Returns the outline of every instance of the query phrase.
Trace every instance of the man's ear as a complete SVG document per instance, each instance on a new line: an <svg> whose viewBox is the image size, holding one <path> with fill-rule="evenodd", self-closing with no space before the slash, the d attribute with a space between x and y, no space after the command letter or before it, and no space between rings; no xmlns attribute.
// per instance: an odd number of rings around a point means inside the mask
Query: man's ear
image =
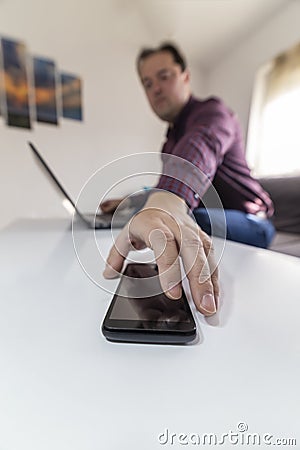
<svg viewBox="0 0 300 450"><path fill-rule="evenodd" d="M184 81L188 83L190 82L191 76L190 71L189 69L185 69L184 73L183 71L184 77Z"/></svg>

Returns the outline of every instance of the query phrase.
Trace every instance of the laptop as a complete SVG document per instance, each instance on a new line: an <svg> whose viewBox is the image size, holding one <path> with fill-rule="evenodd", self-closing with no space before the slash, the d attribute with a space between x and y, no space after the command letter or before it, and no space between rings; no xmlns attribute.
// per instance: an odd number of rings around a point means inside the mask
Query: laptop
<svg viewBox="0 0 300 450"><path fill-rule="evenodd" d="M90 228L97 229L122 228L137 210L134 208L127 208L113 217L113 214L101 213L94 214L84 213L78 209L78 207L64 188L32 142L28 142L28 144L33 153L35 161L39 167L63 200L63 204L68 212L73 215L75 213L78 218L84 224Z"/></svg>

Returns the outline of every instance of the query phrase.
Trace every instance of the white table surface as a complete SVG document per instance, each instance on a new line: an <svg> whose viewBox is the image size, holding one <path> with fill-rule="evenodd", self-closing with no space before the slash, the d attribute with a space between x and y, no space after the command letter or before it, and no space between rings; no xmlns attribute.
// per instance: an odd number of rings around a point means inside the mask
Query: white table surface
<svg viewBox="0 0 300 450"><path fill-rule="evenodd" d="M259 433L262 448L278 447L276 439L295 439L297 444L283 447L300 449L300 259L228 242L220 265L223 303L218 317L207 319L196 313L199 330L199 342L189 346L166 346L108 343L100 332L100 326L112 296L92 282L80 265L75 254L70 224L65 221L19 220L0 234L0 293L0 450L153 450L163 448L214 448L213 445L192 445L208 433L215 433L220 448L253 448L241 443L242 436ZM89 275L109 290L115 289L116 281L102 281L103 260L95 253L95 241L93 231L76 230L76 244L82 262ZM101 252L106 255L111 243L109 231L96 231L96 241ZM228 439L221 445L222 435L231 431L239 435ZM262 442L264 434L273 435L268 445ZM247 431L243 432L241 423L246 423ZM147 253L141 253L142 261Z"/></svg>

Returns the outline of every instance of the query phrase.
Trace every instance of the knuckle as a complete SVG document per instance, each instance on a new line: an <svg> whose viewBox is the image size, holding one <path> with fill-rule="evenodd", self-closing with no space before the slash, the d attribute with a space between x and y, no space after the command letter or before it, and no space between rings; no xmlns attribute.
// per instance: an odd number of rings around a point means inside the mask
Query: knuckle
<svg viewBox="0 0 300 450"><path fill-rule="evenodd" d="M174 256L164 254L160 256L157 261L160 265L162 267L167 268L171 268L175 270L179 270L180 266L177 255L174 259Z"/></svg>
<svg viewBox="0 0 300 450"><path fill-rule="evenodd" d="M211 252L214 252L215 251L212 240L208 237L207 238L203 238L203 243L205 247L209 248Z"/></svg>
<svg viewBox="0 0 300 450"><path fill-rule="evenodd" d="M209 271L201 271L201 272L198 278L199 284L203 285L204 284L211 280L211 275Z"/></svg>
<svg viewBox="0 0 300 450"><path fill-rule="evenodd" d="M189 280L197 283L201 285L205 283L209 280L210 281L212 277L212 273L208 264L206 260L197 260L191 268L191 270L187 273Z"/></svg>
<svg viewBox="0 0 300 450"><path fill-rule="evenodd" d="M207 263L205 263L202 267L200 271L199 277L198 277L200 285L206 282L211 279L211 272L209 267Z"/></svg>
<svg viewBox="0 0 300 450"><path fill-rule="evenodd" d="M205 249L206 250L210 250L208 251L214 252L214 249L212 241L207 235L203 236L202 235L201 239L203 243L203 245Z"/></svg>
<svg viewBox="0 0 300 450"><path fill-rule="evenodd" d="M189 236L191 237L184 237L182 240L182 246L185 248L195 248L199 249L203 247L203 242L198 237L194 236Z"/></svg>
<svg viewBox="0 0 300 450"><path fill-rule="evenodd" d="M150 231L150 237L158 242L164 241L163 242L171 243L175 241L175 238L173 234L170 230L166 229L159 228L155 228Z"/></svg>
<svg viewBox="0 0 300 450"><path fill-rule="evenodd" d="M163 234L165 239L167 243L174 243L175 241L175 237L171 231L163 231Z"/></svg>

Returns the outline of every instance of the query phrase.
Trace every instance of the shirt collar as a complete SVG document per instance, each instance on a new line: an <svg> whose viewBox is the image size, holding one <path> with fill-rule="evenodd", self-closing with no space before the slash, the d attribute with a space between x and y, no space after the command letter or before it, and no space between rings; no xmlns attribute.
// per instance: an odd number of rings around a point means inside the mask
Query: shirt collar
<svg viewBox="0 0 300 450"><path fill-rule="evenodd" d="M186 103L181 110L179 114L175 120L174 123L169 125L167 132L167 137L169 137L170 133L174 132L177 137L179 135L184 131L186 119L190 111L192 105L194 101L194 97L191 95Z"/></svg>

